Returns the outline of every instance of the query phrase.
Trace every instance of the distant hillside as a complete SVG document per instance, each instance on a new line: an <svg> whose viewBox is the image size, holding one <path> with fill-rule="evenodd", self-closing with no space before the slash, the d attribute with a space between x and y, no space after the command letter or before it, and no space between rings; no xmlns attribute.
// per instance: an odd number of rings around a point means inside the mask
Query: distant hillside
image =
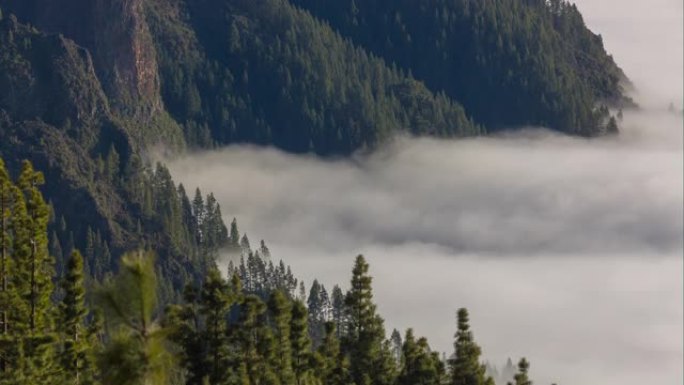
<svg viewBox="0 0 684 385"><path fill-rule="evenodd" d="M116 268L119 254L134 247L153 246L160 254L159 262L171 293L188 276L198 276L225 240L203 244L197 219L188 214L189 193L176 187L166 169L149 164L149 151L180 152L187 148L210 148L240 142L273 145L291 152L342 155L374 147L397 132L444 137L472 136L503 128L537 124L574 134L594 136L616 129L607 108L630 105L622 90L627 78L604 49L600 38L587 30L577 9L564 3L523 0L487 1L449 0L429 1L261 0L0 0L0 154L16 175L21 159L31 159L48 177L46 196L52 201L51 248L66 256L72 246L99 251L85 254L91 275L100 279ZM221 210L214 206L206 208L215 215ZM225 228L220 220L209 227Z"/></svg>
<svg viewBox="0 0 684 385"><path fill-rule="evenodd" d="M465 107L467 112L491 130L529 125L543 126L574 134L593 135L604 133L609 117L602 105L617 107L630 106L633 102L625 97L623 89L629 82L622 71L605 51L601 38L587 29L581 15L575 6L562 0L384 0L290 0L296 5L313 13L358 45L413 74L435 92L442 91Z"/></svg>

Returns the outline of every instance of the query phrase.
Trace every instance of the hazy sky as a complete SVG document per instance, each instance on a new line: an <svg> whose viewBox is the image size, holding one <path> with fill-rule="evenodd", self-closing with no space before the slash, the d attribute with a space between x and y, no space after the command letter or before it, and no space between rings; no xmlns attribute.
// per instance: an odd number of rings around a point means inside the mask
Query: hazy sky
<svg viewBox="0 0 684 385"><path fill-rule="evenodd" d="M513 136L452 141L401 138L369 156L333 161L287 155L272 149L237 147L191 156L169 164L174 178L189 187L214 192L228 220L235 216L254 244L263 237L276 257L284 259L308 284L316 276L327 285L338 283L347 286L354 255L364 253L371 264L376 301L389 329L413 326L418 334L427 336L434 349L451 352L455 309L466 305L471 311L474 330L486 358L498 363L525 355L532 361L532 376L537 384L587 385L682 385L682 231L682 118L663 111L671 101L682 103L682 4L680 0L634 1L582 1L578 4L591 28L602 34L607 47L642 92L637 97L647 111L626 115L622 134L618 137L589 140L565 137L534 129Z"/></svg>

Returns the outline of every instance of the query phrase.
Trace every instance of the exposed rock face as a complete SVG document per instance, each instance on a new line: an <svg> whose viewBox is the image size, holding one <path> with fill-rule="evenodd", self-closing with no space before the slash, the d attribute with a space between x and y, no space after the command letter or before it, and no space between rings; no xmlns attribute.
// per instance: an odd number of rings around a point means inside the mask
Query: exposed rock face
<svg viewBox="0 0 684 385"><path fill-rule="evenodd" d="M61 33L78 44L88 49L92 54L96 71L105 91L109 97L113 108L126 115L133 115L139 118L151 118L162 110L159 79L155 51L143 11L143 0L0 0L0 5L18 16L21 22L28 22L49 33ZM131 106L135 106L135 110L131 110Z"/></svg>

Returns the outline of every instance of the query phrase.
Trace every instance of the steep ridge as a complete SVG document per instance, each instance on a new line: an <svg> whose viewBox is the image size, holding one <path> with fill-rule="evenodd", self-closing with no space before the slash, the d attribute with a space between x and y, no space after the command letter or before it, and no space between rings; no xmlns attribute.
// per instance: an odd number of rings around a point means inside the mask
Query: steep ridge
<svg viewBox="0 0 684 385"><path fill-rule="evenodd" d="M172 299L186 279L199 277L223 240L202 245L195 235L197 221L188 216L181 206L189 200L183 189L177 189L168 172L161 166L153 170L144 163L145 146L131 134L139 121L115 113L99 81L89 52L61 35L47 35L20 23L11 15L0 19L0 112L0 155L7 160L7 166L12 174L17 175L23 159L30 159L45 175L47 186L45 193L52 205L51 234L51 251L60 268L74 246L85 251L87 269L93 278L102 279L116 269L118 256L127 250L153 244L160 257L159 266L165 289L163 298ZM214 219L220 210L214 200L210 209ZM212 228L226 228L220 220L213 219Z"/></svg>
<svg viewBox="0 0 684 385"><path fill-rule="evenodd" d="M630 84L622 71L605 51L601 38L587 29L581 15L575 6L562 0L425 0L421 1L405 0L292 0L293 4L308 10L360 46L412 73L435 91L444 90L446 94L464 105L468 113L491 130L530 125L544 126L573 134L598 135L615 128L606 107L628 107L634 105L623 90Z"/></svg>
<svg viewBox="0 0 684 385"><path fill-rule="evenodd" d="M603 49L600 39L585 28L578 12L564 3L513 0L497 3L456 0L422 3L370 1L362 4L341 0L329 4L332 14L305 0L0 0L0 132L0 153L15 174L22 158L31 159L49 180L46 196L53 201L52 249L102 249L101 255L85 253L92 275L100 279L113 269L122 251L154 244L168 284L178 289L185 277L199 274L221 243L202 244L196 220L187 214L189 198L163 167L154 168L147 157L151 150L182 151L185 147L205 148L243 142L277 146L288 151L335 155L372 148L397 132L444 137L471 136L510 125L545 124L574 134L597 135L616 129L605 106L629 106L623 92L624 75ZM209 211L218 211L214 201Z"/></svg>
<svg viewBox="0 0 684 385"><path fill-rule="evenodd" d="M253 142L273 145L295 152L313 151L322 154L348 153L359 148L372 147L396 131L445 136L477 135L481 130L466 115L461 106L442 95L435 95L420 83L339 37L330 28L281 0L235 1L148 1L149 22L157 43L164 100L172 115L185 124L190 142L201 144L212 141L222 144L236 142Z"/></svg>

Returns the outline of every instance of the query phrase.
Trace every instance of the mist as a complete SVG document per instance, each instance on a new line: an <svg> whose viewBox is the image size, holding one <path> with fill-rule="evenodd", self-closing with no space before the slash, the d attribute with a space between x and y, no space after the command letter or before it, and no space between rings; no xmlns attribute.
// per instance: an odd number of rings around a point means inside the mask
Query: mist
<svg viewBox="0 0 684 385"><path fill-rule="evenodd" d="M633 96L644 109L625 113L620 135L595 139L572 138L536 128L494 137L458 140L399 137L373 153L335 160L285 154L275 149L239 146L187 156L168 163L175 181L215 194L227 222L234 217L253 243L264 238L276 259L283 259L308 285L316 277L328 287L336 283L347 287L354 257L361 252L371 263L375 300L389 330L413 327L418 335L425 335L433 348L451 354L457 307L469 308L474 332L486 360L498 364L525 356L532 362L531 375L536 384L677 385L683 383L682 283L683 223L683 184L682 115L666 111L670 102L682 108L682 2L677 0L638 2L581 0L577 3L591 29L603 35L604 43L634 83L638 93Z"/></svg>

